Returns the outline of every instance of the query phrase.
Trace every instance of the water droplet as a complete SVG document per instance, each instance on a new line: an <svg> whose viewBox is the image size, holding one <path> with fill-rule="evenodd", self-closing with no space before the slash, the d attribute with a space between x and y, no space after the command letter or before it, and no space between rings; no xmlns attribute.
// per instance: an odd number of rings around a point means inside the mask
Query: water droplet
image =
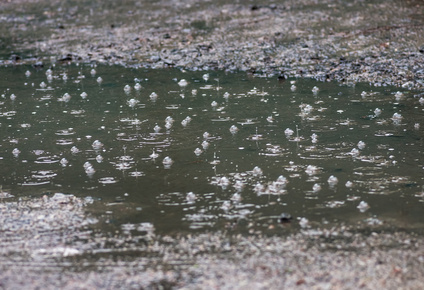
<svg viewBox="0 0 424 290"><path fill-rule="evenodd" d="M128 84L124 86L124 91L127 95L128 94L131 92L131 86L129 86Z"/></svg>
<svg viewBox="0 0 424 290"><path fill-rule="evenodd" d="M186 196L186 200L190 203L193 203L196 199L197 198L195 194L192 192L188 192Z"/></svg>
<svg viewBox="0 0 424 290"><path fill-rule="evenodd" d="M188 83L185 79L181 79L178 83L179 86L181 87L185 87L189 84Z"/></svg>
<svg viewBox="0 0 424 290"><path fill-rule="evenodd" d="M318 192L321 190L321 185L317 183L315 183L312 188L313 192L317 193Z"/></svg>
<svg viewBox="0 0 424 290"><path fill-rule="evenodd" d="M196 148L194 151L194 152L196 156L200 156L203 152L200 148Z"/></svg>
<svg viewBox="0 0 424 290"><path fill-rule="evenodd" d="M229 130L230 130L231 135L232 134L236 134L239 130L235 125L232 125Z"/></svg>
<svg viewBox="0 0 424 290"><path fill-rule="evenodd" d="M291 136L295 133L294 132L292 129L288 128L286 128L284 132L287 137Z"/></svg>
<svg viewBox="0 0 424 290"><path fill-rule="evenodd" d="M333 187L337 185L338 183L338 178L332 175L328 178L328 180L327 181L330 187Z"/></svg>
<svg viewBox="0 0 424 290"><path fill-rule="evenodd" d="M99 140L95 140L92 144L92 148L95 150L100 150L103 146L103 142L102 144Z"/></svg>
<svg viewBox="0 0 424 290"><path fill-rule="evenodd" d="M139 83L137 83L134 85L134 89L138 91L140 91L142 87L141 86Z"/></svg>
<svg viewBox="0 0 424 290"><path fill-rule="evenodd" d="M62 158L60 161L60 164L64 167L66 167L68 163L68 160L66 158Z"/></svg>
<svg viewBox="0 0 424 290"><path fill-rule="evenodd" d="M165 169L170 169L171 165L172 167L173 161L169 156L168 156L164 158L162 162L164 166Z"/></svg>
<svg viewBox="0 0 424 290"><path fill-rule="evenodd" d="M360 212L364 212L369 209L369 206L367 202L363 201L361 201L357 207L360 211Z"/></svg>

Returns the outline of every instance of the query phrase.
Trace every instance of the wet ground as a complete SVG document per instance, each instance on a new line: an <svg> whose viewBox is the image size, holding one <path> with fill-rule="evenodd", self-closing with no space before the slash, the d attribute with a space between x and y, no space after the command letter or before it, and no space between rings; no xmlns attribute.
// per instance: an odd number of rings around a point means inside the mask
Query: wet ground
<svg viewBox="0 0 424 290"><path fill-rule="evenodd" d="M303 2L226 4L218 2L103 3L94 1L58 3L39 1L19 1L0 5L1 106L2 224L1 284L6 288L117 288L245 288L245 284L264 289L291 288L355 288L420 289L422 278L422 144L423 108L422 7L418 2L386 1L337 3L330 1L323 3ZM174 162L162 164L167 155ZM336 80L331 83L308 80ZM16 278L25 273L25 281Z"/></svg>

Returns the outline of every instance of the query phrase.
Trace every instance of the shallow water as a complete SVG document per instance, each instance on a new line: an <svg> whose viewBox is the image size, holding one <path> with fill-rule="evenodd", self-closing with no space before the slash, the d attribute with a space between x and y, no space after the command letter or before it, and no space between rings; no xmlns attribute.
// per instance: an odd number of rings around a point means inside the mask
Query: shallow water
<svg viewBox="0 0 424 290"><path fill-rule="evenodd" d="M105 66L95 67L96 73L91 75L92 66L54 66L50 80L46 70L23 66L0 68L0 182L4 201L30 196L52 195L61 192L95 200L90 212L101 220L101 225L117 227L124 231L171 233L184 230L224 230L246 232L284 233L301 228L330 227L336 225L385 226L415 230L422 228L422 214L424 198L424 161L423 152L424 98L405 89L389 87L377 88L362 83L351 87L302 79L281 81L244 74L209 73L209 80L202 79L205 72L182 72L178 70L152 70ZM294 218L288 223L280 223L281 213L289 213ZM168 155L173 161L170 166L164 166L163 161ZM165 121L169 115L174 121L168 130ZM336 185L328 181L331 175L339 179ZM284 134L287 127L293 131L293 135ZM180 86L182 78L187 81L187 86ZM181 124L187 117L192 119L186 124ZM124 89L126 84L131 88L127 93ZM158 98L150 97L154 91ZM139 82L140 90L134 88ZM315 86L320 90L313 92Z"/></svg>

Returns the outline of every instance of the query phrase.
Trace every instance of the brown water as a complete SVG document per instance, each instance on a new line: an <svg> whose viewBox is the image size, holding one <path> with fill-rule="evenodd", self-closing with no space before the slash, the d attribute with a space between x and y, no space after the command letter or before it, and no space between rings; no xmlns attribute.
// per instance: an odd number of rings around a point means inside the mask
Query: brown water
<svg viewBox="0 0 424 290"><path fill-rule="evenodd" d="M89 210L103 222L100 226L163 233L185 230L223 230L249 232L283 233L303 227L330 227L336 225L405 228L417 230L422 227L424 159L423 154L424 98L404 89L389 87L377 88L364 84L349 87L303 79L280 81L273 79L253 77L244 73L232 74L209 72L209 80L202 79L205 72L182 72L178 70L150 70L109 66L95 67L96 73L91 75L92 66L55 66L49 79L47 69L36 70L30 67L4 67L0 69L0 183L3 189L4 202L30 196L52 195L59 192L94 200ZM290 224L280 224L281 213L289 213L293 218ZM165 168L163 161L168 155L173 162L169 169ZM169 115L174 121L168 130L165 120ZM336 185L328 181L331 175L339 179ZM368 204L362 209L357 207L362 201ZM185 79L188 84L180 87L180 80ZM284 133L288 127L293 131L292 135ZM127 93L124 89L126 84L131 88ZM236 126L237 130L231 132L231 126ZM187 116L192 119L184 125ZM154 91L158 98L150 97ZM141 88L135 89L137 82Z"/></svg>

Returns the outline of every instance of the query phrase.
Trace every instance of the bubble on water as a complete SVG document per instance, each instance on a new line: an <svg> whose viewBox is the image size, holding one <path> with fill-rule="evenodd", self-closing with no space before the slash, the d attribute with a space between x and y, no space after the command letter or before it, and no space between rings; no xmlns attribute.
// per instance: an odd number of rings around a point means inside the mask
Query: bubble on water
<svg viewBox="0 0 424 290"><path fill-rule="evenodd" d="M102 149L103 145L103 143L98 140L96 140L92 143L92 147L94 150L98 150Z"/></svg>
<svg viewBox="0 0 424 290"><path fill-rule="evenodd" d="M316 86L314 86L312 90L313 93L316 94L319 92L319 88Z"/></svg>
<svg viewBox="0 0 424 290"><path fill-rule="evenodd" d="M68 160L66 158L62 158L60 161L61 166L66 167L68 163Z"/></svg>
<svg viewBox="0 0 424 290"><path fill-rule="evenodd" d="M100 154L96 156L96 160L99 164L100 163L102 162L104 158L103 158Z"/></svg>
<svg viewBox="0 0 424 290"><path fill-rule="evenodd" d="M201 145L204 150L208 149L209 145L211 144L205 140L201 143Z"/></svg>
<svg viewBox="0 0 424 290"><path fill-rule="evenodd" d="M168 130L172 128L173 124L172 122L166 122L165 124L165 128Z"/></svg>
<svg viewBox="0 0 424 290"><path fill-rule="evenodd" d="M197 199L196 195L192 192L188 192L186 195L186 200L190 203L192 203Z"/></svg>
<svg viewBox="0 0 424 290"><path fill-rule="evenodd" d="M424 97L420 97L419 102L421 105L424 105Z"/></svg>
<svg viewBox="0 0 424 290"><path fill-rule="evenodd" d="M43 90L44 89L48 86L47 85L43 80L40 84L40 86Z"/></svg>
<svg viewBox="0 0 424 290"><path fill-rule="evenodd" d="M173 123L174 121L174 120L171 116L167 116L165 120L165 122L168 122Z"/></svg>
<svg viewBox="0 0 424 290"><path fill-rule="evenodd" d="M18 148L14 148L12 151L12 154L15 156L13 157L18 157L18 156L21 152Z"/></svg>
<svg viewBox="0 0 424 290"><path fill-rule="evenodd" d="M396 124L400 124L401 120L402 122L403 117L402 115L398 113L394 113L392 117L393 122Z"/></svg>
<svg viewBox="0 0 424 290"><path fill-rule="evenodd" d="M345 184L346 187L348 188L352 188L354 185L355 184L351 181L347 181Z"/></svg>
<svg viewBox="0 0 424 290"><path fill-rule="evenodd" d="M235 134L240 130L236 127L238 126L232 125L229 130L231 134Z"/></svg>
<svg viewBox="0 0 424 290"><path fill-rule="evenodd" d="M191 91L192 95L192 96L196 96L198 91L195 89L194 89Z"/></svg>
<svg viewBox="0 0 424 290"><path fill-rule="evenodd" d="M293 86L292 84L290 88L292 92L296 91L297 87L293 84Z"/></svg>
<svg viewBox="0 0 424 290"><path fill-rule="evenodd" d="M96 74L97 73L95 69L93 67L93 69L91 69L90 73L92 77L93 75L93 78Z"/></svg>
<svg viewBox="0 0 424 290"><path fill-rule="evenodd" d="M128 94L131 92L131 86L129 86L128 84L124 86L124 91L127 95Z"/></svg>
<svg viewBox="0 0 424 290"><path fill-rule="evenodd" d="M80 95L82 99L86 99L88 95L86 92L82 92Z"/></svg>
<svg viewBox="0 0 424 290"><path fill-rule="evenodd" d="M156 124L154 128L153 128L156 134L157 133L161 130L161 127L160 126Z"/></svg>
<svg viewBox="0 0 424 290"><path fill-rule="evenodd" d="M59 101L67 103L68 102L71 100L71 95L69 93L65 93L60 99L59 97Z"/></svg>
<svg viewBox="0 0 424 290"><path fill-rule="evenodd" d="M163 160L162 162L164 166L165 169L170 169L173 163L173 160L168 156L166 156Z"/></svg>
<svg viewBox="0 0 424 290"><path fill-rule="evenodd" d="M207 73L202 76L202 77L206 83L208 81L210 76L209 73Z"/></svg>
<svg viewBox="0 0 424 290"><path fill-rule="evenodd" d="M382 110L378 108L377 107L374 111L375 116L378 117L381 115L382 111Z"/></svg>
<svg viewBox="0 0 424 290"><path fill-rule="evenodd" d="M212 101L211 106L213 107L217 107L218 105L219 104L215 101Z"/></svg>
<svg viewBox="0 0 424 290"><path fill-rule="evenodd" d="M275 184L278 190L285 189L287 184L288 184L288 182L287 178L282 175L280 175L274 183L274 186Z"/></svg>
<svg viewBox="0 0 424 290"><path fill-rule="evenodd" d="M309 114L313 111L313 107L311 105L307 104L302 104L299 106L301 110L301 116L304 116Z"/></svg>
<svg viewBox="0 0 424 290"><path fill-rule="evenodd" d="M321 185L317 183L315 183L312 188L313 192L316 193L320 191L321 189Z"/></svg>
<svg viewBox="0 0 424 290"><path fill-rule="evenodd" d="M319 172L319 168L317 166L313 165L308 165L305 171L305 173L306 173L310 176L315 175Z"/></svg>
<svg viewBox="0 0 424 290"><path fill-rule="evenodd" d="M328 178L328 180L327 181L330 187L333 187L337 185L338 183L338 178L332 175Z"/></svg>
<svg viewBox="0 0 424 290"><path fill-rule="evenodd" d="M80 152L80 150L75 146L74 145L71 149L71 153L74 154L76 154Z"/></svg>
<svg viewBox="0 0 424 290"><path fill-rule="evenodd" d="M99 76L96 80L98 84L101 84L103 81L104 80L100 77Z"/></svg>
<svg viewBox="0 0 424 290"><path fill-rule="evenodd" d="M139 101L133 98L129 100L128 99L127 103L129 107L134 108L137 104Z"/></svg>
<svg viewBox="0 0 424 290"><path fill-rule="evenodd" d="M194 151L194 152L196 156L200 156L203 152L200 148L196 148Z"/></svg>
<svg viewBox="0 0 424 290"><path fill-rule="evenodd" d="M357 145L357 147L361 150L363 150L364 149L366 145L365 142L361 141L359 141Z"/></svg>
<svg viewBox="0 0 424 290"><path fill-rule="evenodd" d="M286 128L284 132L287 137L289 137L293 135L294 133L294 131L292 129L288 128Z"/></svg>
<svg viewBox="0 0 424 290"><path fill-rule="evenodd" d="M181 87L185 87L189 84L188 83L185 79L181 79L178 83L179 86Z"/></svg>
<svg viewBox="0 0 424 290"><path fill-rule="evenodd" d="M223 96L227 101L228 99L230 96L231 95L227 92L225 92Z"/></svg>
<svg viewBox="0 0 424 290"><path fill-rule="evenodd" d="M10 100L13 101L15 101L17 97L16 96L16 95L12 93L10 96Z"/></svg>
<svg viewBox="0 0 424 290"><path fill-rule="evenodd" d="M136 91L140 91L142 87L141 87L140 83L137 82L134 86L134 88Z"/></svg>
<svg viewBox="0 0 424 290"><path fill-rule="evenodd" d="M203 133L203 138L206 139L210 138L211 134L210 136L210 133L206 132Z"/></svg>
<svg viewBox="0 0 424 290"><path fill-rule="evenodd" d="M63 73L62 79L64 79L62 80L66 82L68 79L68 77L66 73Z"/></svg>
<svg viewBox="0 0 424 290"><path fill-rule="evenodd" d="M185 127L186 126L191 122L192 118L188 116L183 120L182 119L181 125Z"/></svg>
<svg viewBox="0 0 424 290"><path fill-rule="evenodd" d="M360 154L359 150L357 148L353 148L350 152L349 154L353 156L351 157L358 157Z"/></svg>
<svg viewBox="0 0 424 290"><path fill-rule="evenodd" d="M252 171L252 174L257 177L258 177L262 176L263 172L261 168L257 166L255 166Z"/></svg>
<svg viewBox="0 0 424 290"><path fill-rule="evenodd" d="M420 128L420 124L419 123L415 123L414 125L414 129L419 130Z"/></svg>
<svg viewBox="0 0 424 290"><path fill-rule="evenodd" d="M221 177L218 181L217 185L223 188L224 189L225 189L230 185L230 181L227 177L223 176L224 177Z"/></svg>
<svg viewBox="0 0 424 290"><path fill-rule="evenodd" d="M92 177L96 171L95 170L93 166L90 166L86 168L85 169L86 174L90 177Z"/></svg>
<svg viewBox="0 0 424 290"><path fill-rule="evenodd" d="M237 191L241 191L243 190L245 186L244 182L240 180L236 180L236 181L233 186L234 186L234 187Z"/></svg>
<svg viewBox="0 0 424 290"><path fill-rule="evenodd" d="M86 169L93 166L92 165L90 162L86 161L83 165L84 169Z"/></svg>
<svg viewBox="0 0 424 290"><path fill-rule="evenodd" d="M149 97L151 101L155 102L157 100L158 96L158 94L154 92L152 92Z"/></svg>
<svg viewBox="0 0 424 290"><path fill-rule="evenodd" d="M357 207L360 211L360 212L364 212L368 210L370 208L367 202L363 201L361 201Z"/></svg>
<svg viewBox="0 0 424 290"><path fill-rule="evenodd" d="M26 78L27 77L30 77L31 75L31 73L28 69L25 73Z"/></svg>

